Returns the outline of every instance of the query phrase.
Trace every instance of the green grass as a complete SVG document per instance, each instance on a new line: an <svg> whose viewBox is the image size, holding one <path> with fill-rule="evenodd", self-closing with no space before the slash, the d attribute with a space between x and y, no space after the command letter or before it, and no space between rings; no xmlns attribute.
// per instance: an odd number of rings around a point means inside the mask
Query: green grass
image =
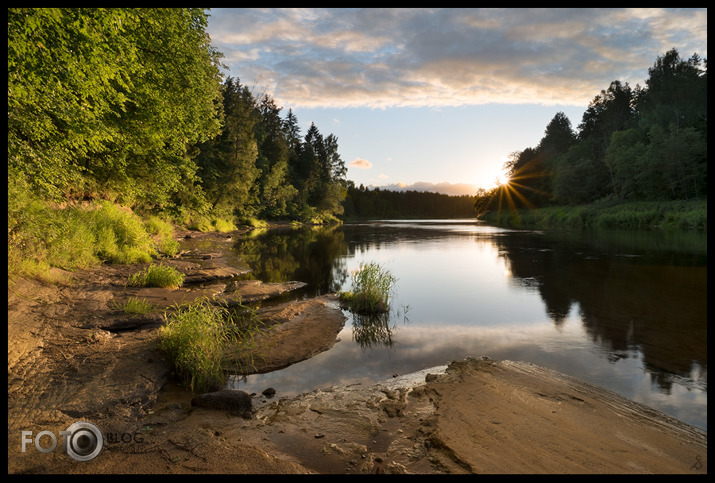
<svg viewBox="0 0 715 483"><path fill-rule="evenodd" d="M177 288L182 286L185 275L179 272L174 268L160 264L160 265L151 264L145 269L137 273L130 276L128 282L128 286L149 287L172 288Z"/></svg>
<svg viewBox="0 0 715 483"><path fill-rule="evenodd" d="M144 222L144 225L147 231L153 238L158 251L166 256L173 257L179 252L179 242L174 238L173 231L174 233L173 227L170 223L153 215L147 218Z"/></svg>
<svg viewBox="0 0 715 483"><path fill-rule="evenodd" d="M214 306L209 301L205 300L190 305L177 307L175 311L165 313L167 324L159 329L160 348L165 351L173 364L177 374L187 386L193 390L202 391L216 390L222 387L225 381L225 368L227 364L227 352L229 348L234 348L245 340L246 346L250 346L256 332L261 324L252 311L250 317L242 319L226 308Z"/></svg>
<svg viewBox="0 0 715 483"><path fill-rule="evenodd" d="M196 214L189 217L185 224L188 229L204 232L214 231L223 232L228 232L236 230L237 228L233 221L222 217L201 215Z"/></svg>
<svg viewBox="0 0 715 483"><path fill-rule="evenodd" d="M608 228L631 229L707 229L707 200L616 202L609 199L587 205L546 207L530 210L491 212L481 216L488 223L503 226L519 227L554 228Z"/></svg>
<svg viewBox="0 0 715 483"><path fill-rule="evenodd" d="M366 264L361 263L358 269L351 274L352 279L351 291L339 293L340 299L349 306L350 309L358 313L380 313L389 311L390 299L397 279L390 273L388 269L382 267L374 261Z"/></svg>
<svg viewBox="0 0 715 483"><path fill-rule="evenodd" d="M147 302L145 298L140 300L136 297L131 297L123 304L118 304L115 302L112 307L117 310L122 310L125 314L132 315L143 315L151 312L156 309L153 305Z"/></svg>
<svg viewBox="0 0 715 483"><path fill-rule="evenodd" d="M57 268L70 271L87 268L103 263L148 263L157 250L157 243L148 230L152 225L161 238L166 239L167 225L157 228L158 222L146 223L136 214L129 209L104 201L71 205L55 205L40 199L32 194L23 179L8 174L8 277L27 276L51 281L57 275L50 269ZM171 247L167 246L162 251L171 253Z"/></svg>

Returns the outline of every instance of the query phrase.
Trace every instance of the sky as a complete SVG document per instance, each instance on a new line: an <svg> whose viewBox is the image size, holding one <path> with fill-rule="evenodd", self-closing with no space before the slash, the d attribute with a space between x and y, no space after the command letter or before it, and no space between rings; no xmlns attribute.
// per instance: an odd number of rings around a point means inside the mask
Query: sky
<svg viewBox="0 0 715 483"><path fill-rule="evenodd" d="M267 92L282 108L283 117L292 109L300 124L303 136L313 122L324 137L333 134L338 138L338 151L348 170L347 177L358 185L430 190L451 194L474 194L476 188L493 186L510 154L538 145L551 118L562 111L576 130L589 103L614 80L643 86L657 57L675 47L685 60L695 53L707 59L707 9L585 9L386 9L364 8L324 9L258 9L210 9L208 31L214 47L224 54L225 74L237 78L258 96Z"/></svg>

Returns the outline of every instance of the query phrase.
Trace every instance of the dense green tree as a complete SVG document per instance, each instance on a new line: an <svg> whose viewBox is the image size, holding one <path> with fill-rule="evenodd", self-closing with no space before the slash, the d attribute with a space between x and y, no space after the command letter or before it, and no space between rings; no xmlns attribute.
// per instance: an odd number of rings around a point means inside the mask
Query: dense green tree
<svg viewBox="0 0 715 483"><path fill-rule="evenodd" d="M707 123L707 75L702 61L696 53L687 60L681 59L677 49L671 49L662 56L658 57L653 66L649 70L649 77L646 81L646 89L638 103L638 107L642 126L648 128L653 125L658 125L663 128L673 125L675 129L689 127L705 132Z"/></svg>
<svg viewBox="0 0 715 483"><path fill-rule="evenodd" d="M163 205L170 202L171 195L193 183L195 168L190 158L191 146L217 135L220 127L220 54L212 47L206 30L207 15L204 9L178 9L8 8L8 167L31 180L35 190L52 197L109 196L130 204Z"/></svg>
<svg viewBox="0 0 715 483"><path fill-rule="evenodd" d="M688 60L681 59L677 51L673 49L656 59L644 88L631 89L627 83L613 81L608 88L595 97L584 114L577 135L571 130L569 120L559 112L547 126L544 136L537 147L514 153L504 167L510 178L509 187L480 192L475 206L481 211L497 209L507 201L513 207L536 207L551 203L566 204L589 203L609 196L630 200L660 200L702 198L707 194L707 64L696 53Z"/></svg>
<svg viewBox="0 0 715 483"><path fill-rule="evenodd" d="M567 152L556 158L554 162L554 173L552 178L554 198L558 204L579 204L591 202L601 198L606 195L606 191L609 179L607 170L602 157L596 157L595 152L599 149L594 146L598 142L591 138L574 144Z"/></svg>
<svg viewBox="0 0 715 483"><path fill-rule="evenodd" d="M289 183L289 148L288 141L284 128L284 123L280 116L280 109L270 96L265 95L261 100L259 108L261 116L261 121L258 125L259 153L257 164L261 172L259 180L260 192L261 216L271 219L288 217L294 210L289 206L293 198L297 195L297 190Z"/></svg>
<svg viewBox="0 0 715 483"><path fill-rule="evenodd" d="M520 207L534 208L545 204L552 196L550 188L551 180L544 157L538 148L527 148L522 151L510 154L512 159L508 162L506 173L513 191L513 202L515 206Z"/></svg>
<svg viewBox="0 0 715 483"><path fill-rule="evenodd" d="M452 196L439 193L413 191L415 190L401 191L382 190L378 188L370 190L361 185L356 188L353 182L347 182L347 196L344 204L345 208L344 217L350 219L435 218L462 218L475 216L475 197L466 195L460 196Z"/></svg>
<svg viewBox="0 0 715 483"><path fill-rule="evenodd" d="M573 145L576 139L576 135L573 130L569 118L562 112L558 112L547 125L545 131L544 136L541 140L537 148L541 155L547 160L551 160L564 153Z"/></svg>
<svg viewBox="0 0 715 483"><path fill-rule="evenodd" d="M242 218L254 216L257 210L258 200L256 181L260 173L256 165L258 154L258 148L254 133L254 129L260 118L253 96L247 87L241 84L238 79L228 78L223 89L223 107L225 122L223 130L217 138L201 145L197 161L203 189L206 194L212 211L217 215L226 216L235 215Z"/></svg>

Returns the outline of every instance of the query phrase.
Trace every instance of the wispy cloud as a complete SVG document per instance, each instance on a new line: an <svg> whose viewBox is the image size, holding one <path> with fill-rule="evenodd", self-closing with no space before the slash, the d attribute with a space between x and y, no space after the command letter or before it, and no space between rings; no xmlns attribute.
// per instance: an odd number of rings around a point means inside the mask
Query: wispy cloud
<svg viewBox="0 0 715 483"><path fill-rule="evenodd" d="M707 9L453 9L219 9L213 11L209 30L216 47L225 54L225 63L231 67L230 73L250 85L255 84L269 90L281 102L292 107L364 107L477 105L488 103L516 103L585 105L613 80L642 83L656 56L675 46L686 57L696 52L704 58L707 54Z"/></svg>

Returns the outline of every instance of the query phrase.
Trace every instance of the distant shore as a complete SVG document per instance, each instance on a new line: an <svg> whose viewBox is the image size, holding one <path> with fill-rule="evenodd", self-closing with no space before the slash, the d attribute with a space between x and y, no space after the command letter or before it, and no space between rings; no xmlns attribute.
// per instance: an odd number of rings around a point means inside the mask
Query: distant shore
<svg viewBox="0 0 715 483"><path fill-rule="evenodd" d="M707 230L707 199L702 200L638 202L616 202L607 200L587 205L571 206L558 206L515 210L506 205L500 210L484 213L478 217L491 225L519 228L611 228L634 229L690 229Z"/></svg>

